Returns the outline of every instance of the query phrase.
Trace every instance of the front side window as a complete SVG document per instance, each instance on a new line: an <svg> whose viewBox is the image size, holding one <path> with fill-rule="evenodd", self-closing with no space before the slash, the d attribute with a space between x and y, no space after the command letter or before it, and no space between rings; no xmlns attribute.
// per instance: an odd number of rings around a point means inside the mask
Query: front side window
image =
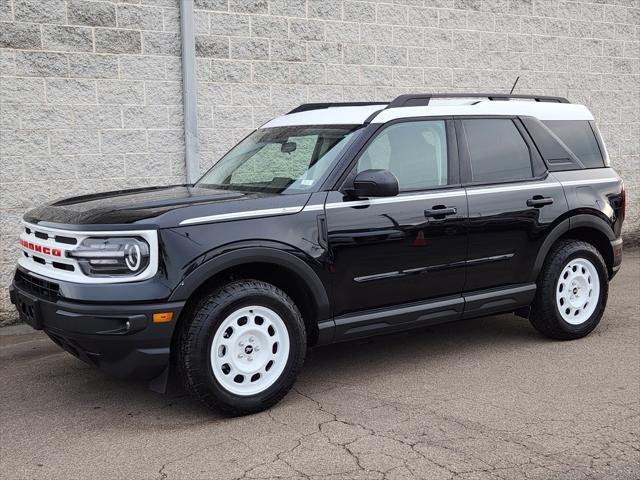
<svg viewBox="0 0 640 480"><path fill-rule="evenodd" d="M425 189L446 185L448 180L447 146L445 122L441 120L429 120L397 123L385 128L368 146L358 161L356 171L359 172L370 169L386 169L390 171L397 177L400 191L416 190Z"/></svg>
<svg viewBox="0 0 640 480"><path fill-rule="evenodd" d="M332 167L346 145L361 126L326 126L293 126L258 129L237 145L222 158L197 182L197 186L204 187L279 193L300 193L312 190Z"/></svg>
<svg viewBox="0 0 640 480"><path fill-rule="evenodd" d="M467 143L471 166L472 182L496 182L525 179L533 176L530 152L522 136L511 119L471 119L462 121Z"/></svg>
<svg viewBox="0 0 640 480"><path fill-rule="evenodd" d="M560 120L555 120L543 122L565 145L583 163L586 168L590 168L605 167L602 154L598 145L592 128L588 121Z"/></svg>

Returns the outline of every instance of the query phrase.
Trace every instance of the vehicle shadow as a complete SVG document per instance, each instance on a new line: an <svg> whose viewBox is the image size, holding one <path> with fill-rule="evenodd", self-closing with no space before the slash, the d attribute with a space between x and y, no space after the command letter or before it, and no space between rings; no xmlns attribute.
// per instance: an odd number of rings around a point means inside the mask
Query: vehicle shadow
<svg viewBox="0 0 640 480"><path fill-rule="evenodd" d="M431 365L447 363L462 357L472 357L479 353L491 349L499 350L516 348L523 345L547 341L536 332L526 320L511 314L494 316L454 322L387 335L310 349L297 385L309 391L327 389L327 383L348 385L357 383L364 373L369 377L406 369L407 363L420 366L420 372L429 369ZM111 389L126 392L128 404L148 404L150 398L154 398L158 408L173 412L175 419L166 419L166 426L179 419L180 426L225 417L203 407L185 391L176 373L172 375L167 393L163 395L152 392L138 382L113 379L95 370L95 386L103 391ZM290 394L284 401L296 402L295 395Z"/></svg>
<svg viewBox="0 0 640 480"><path fill-rule="evenodd" d="M416 378L427 372L449 368L462 358L473 359L482 354L492 356L498 351L517 349L525 345L545 341L531 326L527 320L509 314L450 323L311 349L295 388L301 392L316 392L347 384L359 389L363 384L363 378L369 379L397 372ZM38 397L55 397L61 400L56 415L64 417L73 410L75 419L84 416L108 427L121 428L183 428L192 425L200 425L226 417L203 406L185 391L175 371L171 375L168 391L164 394L152 392L145 383L113 378L57 349L42 337L36 349L23 352L27 361L38 364L37 350L42 361L37 371L25 372L23 385L14 385L15 394L21 398L28 387L30 392L39 391ZM293 391L278 406L300 408L299 402L308 402Z"/></svg>
<svg viewBox="0 0 640 480"><path fill-rule="evenodd" d="M320 374L326 369L335 380L339 381L339 375L353 373L353 369L360 368L359 364L384 361L385 370L392 370L396 367L402 368L408 358L413 362L424 362L425 368L432 362L438 362L462 355L468 355L491 348L516 347L520 345L548 341L534 330L528 320L511 314L504 314L494 316L463 320L365 339L318 347L310 351L303 373L306 381L313 382L307 373Z"/></svg>

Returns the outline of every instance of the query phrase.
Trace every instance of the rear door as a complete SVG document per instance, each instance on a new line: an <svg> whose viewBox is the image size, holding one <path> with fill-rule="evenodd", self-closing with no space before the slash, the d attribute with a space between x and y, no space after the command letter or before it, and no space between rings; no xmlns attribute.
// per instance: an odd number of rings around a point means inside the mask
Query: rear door
<svg viewBox="0 0 640 480"><path fill-rule="evenodd" d="M547 170L538 152L519 119L503 117L485 118L472 117L455 120L460 142L461 176L466 187L469 210L469 243L465 292L525 283L527 281L542 243L552 228L568 209L562 186Z"/></svg>

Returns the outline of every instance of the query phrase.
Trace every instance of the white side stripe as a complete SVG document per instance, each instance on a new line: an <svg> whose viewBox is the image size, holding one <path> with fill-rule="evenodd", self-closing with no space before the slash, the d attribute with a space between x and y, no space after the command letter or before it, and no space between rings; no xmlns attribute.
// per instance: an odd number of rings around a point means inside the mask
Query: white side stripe
<svg viewBox="0 0 640 480"><path fill-rule="evenodd" d="M473 195L491 193L497 193L514 191L547 188L556 186L556 187L560 186L560 182L546 182L544 183L533 183L513 185L508 185L500 187L484 187L476 188L470 187L467 191L469 195Z"/></svg>
<svg viewBox="0 0 640 480"><path fill-rule="evenodd" d="M608 183L619 182L620 180L616 178L606 178L602 179L579 180L563 181L561 182L563 186L578 185L582 185L587 186L591 184L600 183Z"/></svg>
<svg viewBox="0 0 640 480"><path fill-rule="evenodd" d="M535 183L531 183L512 185L508 185L501 187L475 188L471 187L467 191L469 195L473 195L489 193L496 193L512 191L546 188L562 185L562 186L581 185L587 186L591 184L618 182L619 180L615 178L607 178L605 179L577 180L553 182Z"/></svg>
<svg viewBox="0 0 640 480"><path fill-rule="evenodd" d="M303 208L303 211L306 212L316 211L320 211L324 209L324 205L322 204L318 204L314 205L308 205Z"/></svg>
<svg viewBox="0 0 640 480"><path fill-rule="evenodd" d="M460 189L433 193L402 195L393 197L377 198L329 203L325 205L319 204L237 212L192 218L181 221L179 225L188 225L202 223L209 223L229 220L291 214L310 212L341 208L347 208L407 202L443 198L465 196L465 191ZM533 183L507 185L500 187L468 187L466 192L470 195L474 195L546 188L557 186L583 185L587 186L591 184L618 182L618 178L607 178L605 179L575 180L570 181Z"/></svg>
<svg viewBox="0 0 640 480"><path fill-rule="evenodd" d="M393 197L366 199L368 200L359 200L331 203L326 203L326 209L344 208L383 204L388 204L431 199L447 197L453 197L464 196L465 192L462 190L454 190L452 191L436 193L407 195Z"/></svg>
<svg viewBox="0 0 640 480"><path fill-rule="evenodd" d="M184 220L180 222L180 225L188 225L200 223L206 223L247 218L261 217L266 216L281 215L299 213L304 208L301 206L296 206L292 207L287 207L257 210L236 212L199 217Z"/></svg>

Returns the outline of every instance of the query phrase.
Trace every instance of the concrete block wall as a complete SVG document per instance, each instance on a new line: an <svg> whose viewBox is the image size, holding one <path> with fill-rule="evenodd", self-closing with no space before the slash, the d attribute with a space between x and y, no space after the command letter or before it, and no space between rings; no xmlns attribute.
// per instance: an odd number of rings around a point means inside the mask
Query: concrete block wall
<svg viewBox="0 0 640 480"><path fill-rule="evenodd" d="M179 10L176 2L150 0L130 2L72 0L0 0L0 323L15 320L7 289L18 254L16 237L20 229L20 218L26 210L38 204L61 197L156 184L183 183L185 175L183 142Z"/></svg>
<svg viewBox="0 0 640 480"><path fill-rule="evenodd" d="M571 101L584 103L594 112L616 169L624 176L628 189L627 241L639 241L638 188L640 177L640 10L637 0L599 0L594 2L545 0L194 0L195 16L201 166L204 171L251 129L301 103L319 101L389 100L402 93L437 91L509 91L516 77L521 76L516 92L567 96ZM6 293L17 254L16 243L20 217L26 209L57 197L135 186L184 182L179 19L178 0L91 1L87 0L0 0L0 323L14 320Z"/></svg>
<svg viewBox="0 0 640 480"><path fill-rule="evenodd" d="M593 112L604 137L613 165L625 179L628 193L628 210L625 232L627 242L640 243L638 188L640 175L640 4L635 0L618 0L591 2L544 0L388 0L377 1L327 0L195 0L195 11L201 165L204 171L240 139L267 120L303 102L389 100L402 93L437 91L485 91L508 92L519 75L516 92L566 96L573 102L586 104Z"/></svg>

